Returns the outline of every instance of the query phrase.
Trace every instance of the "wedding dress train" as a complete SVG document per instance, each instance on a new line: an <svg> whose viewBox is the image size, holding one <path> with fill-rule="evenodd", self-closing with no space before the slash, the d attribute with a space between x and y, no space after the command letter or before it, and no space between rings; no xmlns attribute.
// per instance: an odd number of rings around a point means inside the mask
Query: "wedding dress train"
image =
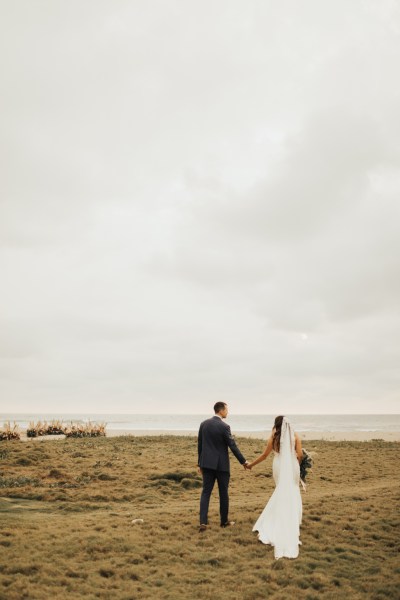
<svg viewBox="0 0 400 600"><path fill-rule="evenodd" d="M253 531L259 531L258 539L263 543L272 545L274 549L274 555L277 560L282 557L295 558L299 555L299 544L300 526L302 518L302 503L299 486L300 476L299 464L295 452L294 434L289 422L285 417L282 424L280 443L280 452L275 454L273 461L273 476L276 487L270 499L254 526Z"/></svg>

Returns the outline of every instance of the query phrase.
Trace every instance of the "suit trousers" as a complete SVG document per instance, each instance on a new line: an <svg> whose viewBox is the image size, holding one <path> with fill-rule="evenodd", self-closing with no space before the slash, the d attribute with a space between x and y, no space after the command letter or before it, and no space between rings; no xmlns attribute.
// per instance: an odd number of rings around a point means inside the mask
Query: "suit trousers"
<svg viewBox="0 0 400 600"><path fill-rule="evenodd" d="M200 502L200 524L208 524L208 511L211 494L216 480L217 480L218 484L220 504L220 512L221 524L225 524L228 520L229 502L228 490L230 477L230 473L226 471L220 471L206 468L202 468L203 482L203 487Z"/></svg>

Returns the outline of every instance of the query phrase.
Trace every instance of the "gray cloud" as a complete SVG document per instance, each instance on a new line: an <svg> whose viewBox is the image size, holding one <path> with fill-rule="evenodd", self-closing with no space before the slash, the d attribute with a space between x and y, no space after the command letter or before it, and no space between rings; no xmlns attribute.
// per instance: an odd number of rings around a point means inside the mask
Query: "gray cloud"
<svg viewBox="0 0 400 600"><path fill-rule="evenodd" d="M2 53L0 254L3 288L1 299L0 390L5 410L134 410L180 411L205 412L217 398L229 399L236 412L352 412L397 411L399 380L399 258L400 120L398 109L399 11L391 2L322 4L316 0L304 4L260 2L127 2L119 2L19 3L5 9L0 30L6 51Z"/></svg>

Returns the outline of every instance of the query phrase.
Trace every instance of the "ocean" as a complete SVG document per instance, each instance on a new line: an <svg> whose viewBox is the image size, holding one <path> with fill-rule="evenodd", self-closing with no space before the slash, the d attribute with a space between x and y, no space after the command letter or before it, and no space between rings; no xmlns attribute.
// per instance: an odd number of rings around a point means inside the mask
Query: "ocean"
<svg viewBox="0 0 400 600"><path fill-rule="evenodd" d="M89 421L99 423L107 423L107 430L122 431L150 431L154 430L177 433L184 432L190 432L197 433L200 422L213 415L166 414L162 415L134 414L58 414L48 413L44 414L32 413L19 414L13 413L0 413L0 426L7 421L18 424L22 430L26 429L30 422L60 420L65 423L76 422L85 423ZM307 431L314 432L377 432L400 432L400 414L382 415L369 415L365 414L351 415L287 415L297 432ZM238 434L242 432L265 433L271 430L276 415L247 415L229 414L226 421L231 427L232 432Z"/></svg>

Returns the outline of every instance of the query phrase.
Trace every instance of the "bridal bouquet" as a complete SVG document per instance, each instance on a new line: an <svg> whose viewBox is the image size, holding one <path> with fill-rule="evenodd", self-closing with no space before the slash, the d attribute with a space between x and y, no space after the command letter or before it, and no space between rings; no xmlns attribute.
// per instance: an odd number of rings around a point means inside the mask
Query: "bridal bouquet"
<svg viewBox="0 0 400 600"><path fill-rule="evenodd" d="M300 464L300 481L302 485L303 489L306 489L306 485L305 482L307 474L309 469L312 468L313 461L311 456L303 447L302 451L303 455Z"/></svg>

